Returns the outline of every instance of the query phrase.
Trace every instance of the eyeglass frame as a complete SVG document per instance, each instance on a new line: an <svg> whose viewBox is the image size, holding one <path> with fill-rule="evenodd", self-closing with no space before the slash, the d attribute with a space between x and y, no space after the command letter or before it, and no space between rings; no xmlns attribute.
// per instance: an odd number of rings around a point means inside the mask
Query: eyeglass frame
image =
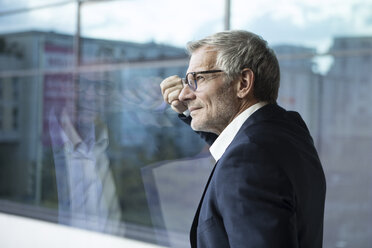
<svg viewBox="0 0 372 248"><path fill-rule="evenodd" d="M198 87L197 83L197 79L194 77L198 74L207 74L212 73L225 72L222 70L207 70L205 71L189 72L188 72L183 80L183 83L188 85L188 86L191 90L196 91L197 87ZM188 76L190 74L192 75L194 80L195 88L194 88L190 82L189 83Z"/></svg>

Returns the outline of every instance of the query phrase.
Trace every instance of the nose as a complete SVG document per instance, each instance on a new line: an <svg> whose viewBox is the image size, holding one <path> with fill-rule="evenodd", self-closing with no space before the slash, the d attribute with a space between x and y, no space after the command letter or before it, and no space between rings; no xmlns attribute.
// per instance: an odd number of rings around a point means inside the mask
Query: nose
<svg viewBox="0 0 372 248"><path fill-rule="evenodd" d="M193 92L187 84L185 84L179 95L179 100L183 102L184 102L195 99L195 97L194 90Z"/></svg>

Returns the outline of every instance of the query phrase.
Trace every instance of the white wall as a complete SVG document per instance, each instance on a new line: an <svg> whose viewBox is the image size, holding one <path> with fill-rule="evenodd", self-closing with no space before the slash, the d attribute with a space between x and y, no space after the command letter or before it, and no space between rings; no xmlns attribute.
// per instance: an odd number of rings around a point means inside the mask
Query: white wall
<svg viewBox="0 0 372 248"><path fill-rule="evenodd" d="M93 248L100 248L104 247L117 248L162 248L159 246L128 239L80 229L60 225L28 218L0 213L0 248L49 248L51 247L56 248L82 248L86 247Z"/></svg>

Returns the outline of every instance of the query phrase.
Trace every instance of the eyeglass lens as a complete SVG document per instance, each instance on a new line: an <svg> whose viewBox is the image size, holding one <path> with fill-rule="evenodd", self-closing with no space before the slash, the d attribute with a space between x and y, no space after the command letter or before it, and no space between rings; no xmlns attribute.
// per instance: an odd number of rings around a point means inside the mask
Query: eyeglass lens
<svg viewBox="0 0 372 248"><path fill-rule="evenodd" d="M189 73L187 76L187 82L190 88L191 87L192 89L196 89L196 81L194 75L195 74Z"/></svg>

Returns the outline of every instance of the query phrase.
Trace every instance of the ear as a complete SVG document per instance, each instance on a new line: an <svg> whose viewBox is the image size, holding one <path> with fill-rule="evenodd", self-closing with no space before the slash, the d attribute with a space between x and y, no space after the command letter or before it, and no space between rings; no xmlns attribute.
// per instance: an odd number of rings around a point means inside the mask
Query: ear
<svg viewBox="0 0 372 248"><path fill-rule="evenodd" d="M242 71L240 80L239 81L237 85L237 96L242 99L248 97L246 96L251 95L253 96L254 76L254 74L252 70L248 68L244 68Z"/></svg>

